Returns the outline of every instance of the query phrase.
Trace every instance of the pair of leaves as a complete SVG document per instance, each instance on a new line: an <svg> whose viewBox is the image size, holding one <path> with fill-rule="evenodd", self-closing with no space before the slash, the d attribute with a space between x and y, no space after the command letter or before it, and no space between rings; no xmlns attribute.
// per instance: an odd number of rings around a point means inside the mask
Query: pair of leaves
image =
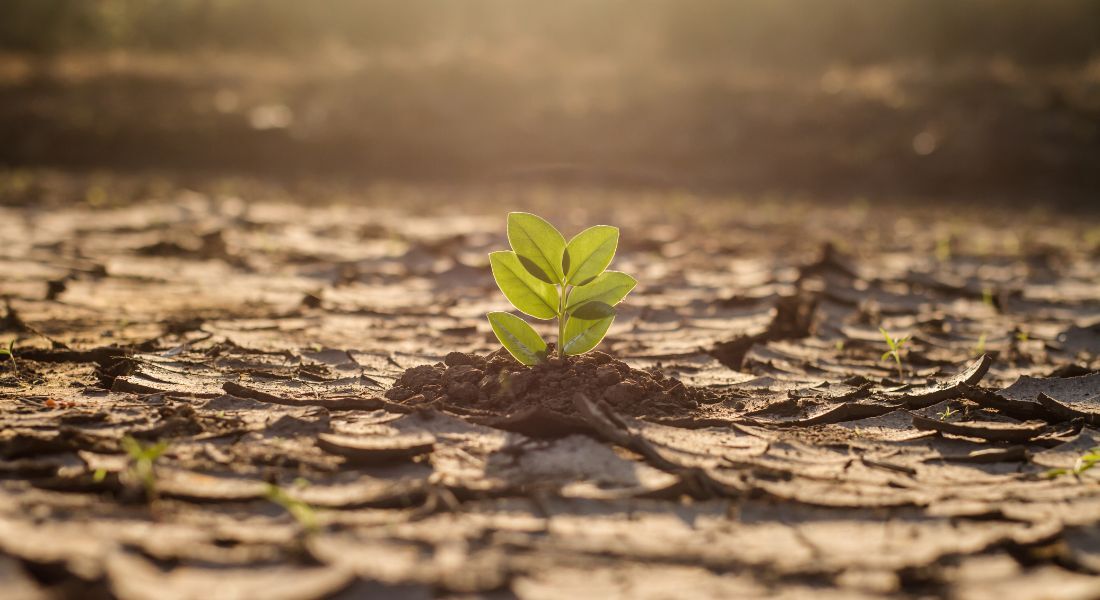
<svg viewBox="0 0 1100 600"><path fill-rule="evenodd" d="M528 273L538 280L551 285L585 285L605 270L610 263L617 249L619 234L618 228L605 225L593 226L579 233L567 243L561 233L544 219L529 213L513 212L508 215L507 234L510 244L520 263Z"/></svg>
<svg viewBox="0 0 1100 600"><path fill-rule="evenodd" d="M884 353L880 360L885 360L892 357L900 366L900 352L905 344L909 341L910 336L906 336L896 339L891 336L884 328L880 327L879 329L890 350Z"/></svg>
<svg viewBox="0 0 1100 600"><path fill-rule="evenodd" d="M510 302L523 313L539 319L551 319L559 315L560 296L557 288L553 285L543 282L528 275L514 252L498 251L490 254L490 265L498 286ZM564 312L585 320L602 319L614 314L613 306L623 300L636 284L636 279L619 271L604 271L584 285L574 287L569 296Z"/></svg>
<svg viewBox="0 0 1100 600"><path fill-rule="evenodd" d="M518 317L508 312L489 312L487 316L495 334L505 348L521 363L530 366L547 360L548 346L539 334L527 323ZM570 317L565 327L563 340L559 340L565 355L582 354L591 350L602 340L614 319L614 314L608 317L592 320Z"/></svg>
<svg viewBox="0 0 1100 600"><path fill-rule="evenodd" d="M513 250L490 253L490 263L496 282L509 301L522 312L536 318L565 320L559 345L563 354L572 355L588 352L601 341L614 319L616 306L637 284L633 278L623 273L606 270L617 249L619 233L617 228L603 225L587 228L568 242L550 223L530 213L510 213L508 219L508 238ZM538 333L521 319L509 313L489 313L488 318L498 339L520 362L530 365L546 359L547 345Z"/></svg>

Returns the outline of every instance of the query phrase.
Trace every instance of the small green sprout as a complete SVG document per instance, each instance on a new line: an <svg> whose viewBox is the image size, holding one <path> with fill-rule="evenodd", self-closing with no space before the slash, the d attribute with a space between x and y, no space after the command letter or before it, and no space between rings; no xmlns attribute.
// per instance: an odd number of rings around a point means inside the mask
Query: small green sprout
<svg viewBox="0 0 1100 600"><path fill-rule="evenodd" d="M1100 447L1093 447L1076 460L1074 466L1070 469L1061 468L1048 470L1044 475L1049 478L1054 478L1059 476L1068 474L1079 475L1092 468L1100 462Z"/></svg>
<svg viewBox="0 0 1100 600"><path fill-rule="evenodd" d="M971 356L980 356L986 353L986 346L987 334L983 332L980 336L976 345L971 348Z"/></svg>
<svg viewBox="0 0 1100 600"><path fill-rule="evenodd" d="M1016 339L1020 342L1025 342L1029 341L1029 336L1028 332L1020 330L1022 331L1017 331L1015 335Z"/></svg>
<svg viewBox="0 0 1100 600"><path fill-rule="evenodd" d="M14 351L16 340L12 338L9 342L6 348L0 346L0 356L6 355L9 359L14 373L17 378L19 377L18 365L15 358Z"/></svg>
<svg viewBox="0 0 1100 600"><path fill-rule="evenodd" d="M950 260L952 255L951 249L952 241L951 236L943 236L937 239L935 247L935 256L939 262L946 262Z"/></svg>
<svg viewBox="0 0 1100 600"><path fill-rule="evenodd" d="M946 407L942 412L938 414L940 421L946 421L960 412L958 409L953 409L950 407Z"/></svg>
<svg viewBox="0 0 1100 600"><path fill-rule="evenodd" d="M315 532L320 528L315 511L309 504L290 495L286 491L274 484L268 484L264 497L269 501L280 506L289 513L302 528L306 532L311 533Z"/></svg>
<svg viewBox="0 0 1100 600"><path fill-rule="evenodd" d="M509 302L521 312L538 319L558 319L557 353L559 358L591 351L602 340L615 317L615 308L637 284L636 280L625 273L606 270L618 248L619 230L612 226L596 225L581 232L567 242L560 232L544 219L529 213L511 212L507 220L507 234L512 250L489 253L490 263L496 283ZM489 312L487 317L498 340L520 363L534 365L547 360L548 345L532 327L519 317L507 312Z"/></svg>
<svg viewBox="0 0 1100 600"><path fill-rule="evenodd" d="M156 500L156 476L155 463L164 453L168 448L168 443L163 441L148 445L143 445L137 440L130 436L125 436L121 443L123 448L129 456L131 463L127 473L130 478L141 484L145 492L147 500Z"/></svg>
<svg viewBox="0 0 1100 600"><path fill-rule="evenodd" d="M836 340L834 344L834 347L837 352L843 352L845 347L845 343L844 340Z"/></svg>
<svg viewBox="0 0 1100 600"><path fill-rule="evenodd" d="M983 287L982 292L982 300L983 304L991 308L995 308L994 295L994 290L990 287Z"/></svg>
<svg viewBox="0 0 1100 600"><path fill-rule="evenodd" d="M897 366L899 377L902 376L902 362L900 354L904 346L909 340L911 336L906 336L896 339L891 336L884 328L880 327L879 330L890 349L882 355L881 360L885 361L889 358L893 358Z"/></svg>

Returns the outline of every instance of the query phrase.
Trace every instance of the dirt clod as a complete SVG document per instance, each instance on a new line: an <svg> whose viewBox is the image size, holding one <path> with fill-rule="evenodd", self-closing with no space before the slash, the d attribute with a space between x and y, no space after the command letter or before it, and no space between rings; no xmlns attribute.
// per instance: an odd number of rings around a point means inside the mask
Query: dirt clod
<svg viewBox="0 0 1100 600"><path fill-rule="evenodd" d="M407 370L385 394L388 399L408 405L428 405L461 413L482 412L505 416L540 408L566 416L574 416L573 396L579 392L594 398L601 398L621 412L634 416L672 417L685 415L700 404L714 402L719 397L712 391L683 385L679 380L656 373L636 369L602 352L561 359L556 357L533 367L525 367L501 350L484 356L454 352L447 355L443 363L414 367Z"/></svg>

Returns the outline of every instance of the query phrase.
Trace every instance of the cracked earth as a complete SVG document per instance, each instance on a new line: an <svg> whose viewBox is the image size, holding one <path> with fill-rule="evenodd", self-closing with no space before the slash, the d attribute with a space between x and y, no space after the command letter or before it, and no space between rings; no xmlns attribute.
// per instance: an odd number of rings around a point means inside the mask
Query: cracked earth
<svg viewBox="0 0 1100 600"><path fill-rule="evenodd" d="M15 340L14 359L0 366L0 588L6 598L187 598L219 596L283 598L817 597L1100 598L1100 471L1078 460L1100 444L1100 227L1095 217L992 206L839 204L695 198L674 194L564 189L374 186L351 198L315 191L278 195L262 184L149 186L138 177L107 184L107 205L65 201L89 196L87 178L46 173L38 196L6 196L0 207L0 341ZM508 307L491 280L486 252L503 246L505 212L531 209L571 234L593 223L615 224L623 231L616 267L640 280L598 352L564 364L525 370L499 351L483 313ZM143 487L123 446L124 437L168 446L154 465L154 493ZM879 327L907 341L898 364L888 359Z"/></svg>

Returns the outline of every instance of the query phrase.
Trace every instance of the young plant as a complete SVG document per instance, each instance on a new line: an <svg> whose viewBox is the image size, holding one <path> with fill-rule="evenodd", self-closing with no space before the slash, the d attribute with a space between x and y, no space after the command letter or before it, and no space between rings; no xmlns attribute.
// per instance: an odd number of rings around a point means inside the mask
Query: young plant
<svg viewBox="0 0 1100 600"><path fill-rule="evenodd" d="M122 446L129 456L131 463L127 472L129 477L142 485L147 500L151 501L156 499L156 478L155 463L164 453L168 448L168 443L163 441L148 445L143 445L137 440L129 435L122 439Z"/></svg>
<svg viewBox="0 0 1100 600"><path fill-rule="evenodd" d="M306 533L315 533L319 528L319 523L314 509L307 503L294 497L278 486L273 484L268 484L265 494L267 500L278 505L288 512Z"/></svg>
<svg viewBox="0 0 1100 600"><path fill-rule="evenodd" d="M937 260L941 262L946 262L951 259L952 251L951 252L952 236L943 236L937 239L935 247L935 255Z"/></svg>
<svg viewBox="0 0 1100 600"><path fill-rule="evenodd" d="M490 263L497 286L516 309L536 319L557 319L557 355L561 358L590 351L602 340L615 317L615 308L637 284L636 280L625 273L606 270L617 249L619 230L612 226L596 225L581 232L567 242L559 231L542 218L529 213L511 212L507 220L507 235L512 251L490 252ZM547 360L548 345L536 331L521 318L506 312L489 312L487 317L498 340L519 362L530 366Z"/></svg>
<svg viewBox="0 0 1100 600"><path fill-rule="evenodd" d="M1100 464L1100 446L1092 448L1077 459L1074 466L1070 469L1059 468L1050 470L1045 473L1045 477L1052 478L1067 474L1079 475L1099 464Z"/></svg>
<svg viewBox="0 0 1100 600"><path fill-rule="evenodd" d="M17 340L12 339L6 348L0 346L0 356L7 356L10 361L14 374L18 379L19 375L18 367L14 353L14 346Z"/></svg>
<svg viewBox="0 0 1100 600"><path fill-rule="evenodd" d="M971 348L971 356L980 356L986 353L986 347L987 333L981 333L977 343L974 347Z"/></svg>
<svg viewBox="0 0 1100 600"><path fill-rule="evenodd" d="M940 421L946 421L954 416L960 412L960 411L956 409L952 409L951 407L946 407L942 412L938 414Z"/></svg>
<svg viewBox="0 0 1100 600"><path fill-rule="evenodd" d="M893 338L884 328L880 327L879 329L889 348L889 350L883 354L880 360L884 361L892 357L897 366L899 377L903 375L902 368L902 361L900 355L904 345L909 341L910 336L906 336L898 339Z"/></svg>

